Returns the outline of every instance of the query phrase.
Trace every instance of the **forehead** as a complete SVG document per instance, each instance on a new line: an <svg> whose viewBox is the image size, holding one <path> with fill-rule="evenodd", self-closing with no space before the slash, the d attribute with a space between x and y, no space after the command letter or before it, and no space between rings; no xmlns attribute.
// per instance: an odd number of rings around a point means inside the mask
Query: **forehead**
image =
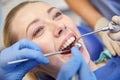
<svg viewBox="0 0 120 80"><path fill-rule="evenodd" d="M47 10L51 7L53 7L45 3L39 2L36 3L30 3L26 5L23 7L18 11L16 16L19 17L20 20L20 16L22 19L24 17L28 15L30 17L33 15L41 13L40 14L45 14ZM42 16L43 16L44 15L42 15ZM26 18L24 18L24 19L25 19ZM23 17L22 17L22 16L23 16Z"/></svg>
<svg viewBox="0 0 120 80"><path fill-rule="evenodd" d="M35 12L33 11L38 12L36 11L41 12L46 12L46 10L50 8L51 7L53 7L49 5L49 4L41 2L37 2L35 3L29 3L26 5L21 9L20 9L18 13L21 14L19 13L26 14L24 13L29 14Z"/></svg>
<svg viewBox="0 0 120 80"><path fill-rule="evenodd" d="M41 2L36 2L38 3L31 3L26 5L17 12L16 17L17 19L23 21L21 20L25 19L23 20L28 19L27 21L33 18L38 17L46 17L47 16L46 13L47 15L47 10L53 6L51 6L45 3Z"/></svg>
<svg viewBox="0 0 120 80"><path fill-rule="evenodd" d="M26 33L25 32L26 28L31 21L37 18L43 18L43 19L47 17L47 10L52 7L53 6L51 6L48 4L42 2L38 2L36 3L31 3L26 5L19 10L15 16L14 19L11 24L12 26L13 33L14 32L18 33L18 37L20 35L25 35ZM16 30L16 24L18 28ZM22 29L22 33L20 33L21 31Z"/></svg>

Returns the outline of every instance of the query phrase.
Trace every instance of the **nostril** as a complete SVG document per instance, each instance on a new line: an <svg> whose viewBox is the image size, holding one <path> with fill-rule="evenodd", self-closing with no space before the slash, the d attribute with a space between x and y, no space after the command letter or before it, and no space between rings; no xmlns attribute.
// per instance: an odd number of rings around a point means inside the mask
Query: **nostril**
<svg viewBox="0 0 120 80"><path fill-rule="evenodd" d="M65 28L66 29L67 29L66 25Z"/></svg>
<svg viewBox="0 0 120 80"><path fill-rule="evenodd" d="M60 35L61 34L63 30L60 30L58 34Z"/></svg>
<svg viewBox="0 0 120 80"><path fill-rule="evenodd" d="M67 28L66 26L62 24L63 25L60 25L56 26L55 31L56 32L54 32L56 37L58 37L63 33L64 33Z"/></svg>

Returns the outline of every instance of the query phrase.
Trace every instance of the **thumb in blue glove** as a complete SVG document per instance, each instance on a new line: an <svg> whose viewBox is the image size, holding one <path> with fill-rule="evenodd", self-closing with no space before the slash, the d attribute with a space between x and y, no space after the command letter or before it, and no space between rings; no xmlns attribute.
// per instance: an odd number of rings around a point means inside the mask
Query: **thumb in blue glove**
<svg viewBox="0 0 120 80"><path fill-rule="evenodd" d="M81 62L79 58L80 54L78 53L73 52L74 47L73 49L72 47L72 56L70 60L65 64L64 64L60 70L59 74L58 75L57 80L69 80L73 77L72 76L76 74L79 69L80 65L80 61Z"/></svg>
<svg viewBox="0 0 120 80"><path fill-rule="evenodd" d="M3 80L22 80L22 79L27 72L39 64L48 64L49 62L47 58L45 57L44 56L39 46L32 42L32 41L26 39L22 40L16 43L10 47L3 50L0 54L0 70L3 72L0 72L5 74L1 75L0 76L2 79ZM7 64L7 62L12 61L24 59L26 58L30 60L29 61L21 63L12 64L8 65L10 64Z"/></svg>
<svg viewBox="0 0 120 80"><path fill-rule="evenodd" d="M77 49L79 48L75 48L71 49L74 50L71 52L80 54L79 58L80 62L81 60L79 70L78 72L79 80L96 80L96 78L93 72L92 73L89 67L85 61L83 55L82 57L82 53Z"/></svg>
<svg viewBox="0 0 120 80"><path fill-rule="evenodd" d="M60 71L58 75L57 80L71 80L73 76L75 76L77 73L78 79L79 80L96 80L96 77L95 76L90 70L84 59L79 50L75 47L74 46L71 50L72 54L72 57L69 62L68 62L64 65L63 66Z"/></svg>

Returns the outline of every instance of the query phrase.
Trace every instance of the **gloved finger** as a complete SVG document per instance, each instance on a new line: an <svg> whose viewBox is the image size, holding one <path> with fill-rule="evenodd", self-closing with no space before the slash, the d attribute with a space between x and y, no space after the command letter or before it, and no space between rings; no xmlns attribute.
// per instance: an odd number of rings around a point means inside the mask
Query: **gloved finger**
<svg viewBox="0 0 120 80"><path fill-rule="evenodd" d="M116 54L120 56L120 47L119 42L115 41L112 42L113 49L114 49Z"/></svg>
<svg viewBox="0 0 120 80"><path fill-rule="evenodd" d="M120 31L116 33L109 33L109 35L111 39L116 41L120 41Z"/></svg>
<svg viewBox="0 0 120 80"><path fill-rule="evenodd" d="M38 65L39 65L39 63L35 61L29 60L31 61L29 61L25 63L23 63L15 69L16 73L16 74L20 74L19 77L25 77L23 76L31 70Z"/></svg>
<svg viewBox="0 0 120 80"><path fill-rule="evenodd" d="M109 32L105 32L99 35L101 36L103 42L106 47L111 53L114 57L116 54L112 46L111 41L113 41L109 36Z"/></svg>
<svg viewBox="0 0 120 80"><path fill-rule="evenodd" d="M36 61L41 64L48 64L49 62L49 60L45 57L41 51L37 51L28 49L22 49L19 53L16 58L16 59L20 60L18 59L27 59Z"/></svg>
<svg viewBox="0 0 120 80"><path fill-rule="evenodd" d="M79 58L81 62L79 70L79 80L96 80L96 78L92 71L90 69L88 65L85 61L82 55L83 54L80 54L80 58Z"/></svg>
<svg viewBox="0 0 120 80"><path fill-rule="evenodd" d="M27 61L29 62L21 63L21 65L15 67L18 67L13 69L15 70L12 70L12 74L10 71L10 73L6 73L8 74L6 75L10 77L5 77L5 80L14 80L12 79L17 80L22 80L25 75L25 74L38 65L38 63L34 61Z"/></svg>
<svg viewBox="0 0 120 80"><path fill-rule="evenodd" d="M79 76L79 80L97 80L95 75L90 69L84 60L83 60L80 67Z"/></svg>
<svg viewBox="0 0 120 80"><path fill-rule="evenodd" d="M116 54L115 51L114 51L112 46L111 45L110 41L109 40L105 40L103 41L106 46L106 48L110 51L113 56L117 55Z"/></svg>
<svg viewBox="0 0 120 80"><path fill-rule="evenodd" d="M13 45L12 44L13 49L17 49L20 50L24 48L27 48L35 50L41 51L40 47L36 44L30 40L26 39L23 39L19 41Z"/></svg>
<svg viewBox="0 0 120 80"><path fill-rule="evenodd" d="M119 26L120 24L120 16L113 16L112 19L112 21L118 24Z"/></svg>
<svg viewBox="0 0 120 80"><path fill-rule="evenodd" d="M70 60L65 64L64 64L60 70L59 74L58 75L57 80L64 80L62 79L66 80L70 80L72 77L73 76L76 74L79 69L81 61L80 58L81 58L80 54L81 54L77 48L75 47L74 46L71 50L72 56Z"/></svg>
<svg viewBox="0 0 120 80"><path fill-rule="evenodd" d="M107 44L107 48L108 48L108 50L111 52L112 55L115 56L116 54L119 55L120 52L119 48L120 49L120 47L117 41L112 41L112 40L109 40L109 44ZM109 45L110 44L110 45Z"/></svg>

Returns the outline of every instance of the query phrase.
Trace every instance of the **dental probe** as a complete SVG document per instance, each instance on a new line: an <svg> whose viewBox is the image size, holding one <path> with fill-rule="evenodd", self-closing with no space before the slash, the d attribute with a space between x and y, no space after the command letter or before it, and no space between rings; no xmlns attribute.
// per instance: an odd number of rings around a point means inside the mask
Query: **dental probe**
<svg viewBox="0 0 120 80"><path fill-rule="evenodd" d="M77 43L79 39L86 36L96 33L103 31L106 31L111 29L108 27L104 27L104 28L94 31L81 35L76 41Z"/></svg>
<svg viewBox="0 0 120 80"><path fill-rule="evenodd" d="M53 56L54 55L64 53L71 51L69 50L64 50L66 51L61 51L48 53L44 54L45 57ZM30 60L28 59L20 59L22 60L17 60L8 62L7 64L12 64L24 62Z"/></svg>
<svg viewBox="0 0 120 80"><path fill-rule="evenodd" d="M94 31L81 35L76 41L77 42L78 42L80 38L90 35L96 33L103 31L108 31L109 29L109 31L114 33L120 31L120 25L119 25L114 22L110 22L108 26L106 27L104 27L101 29Z"/></svg>

